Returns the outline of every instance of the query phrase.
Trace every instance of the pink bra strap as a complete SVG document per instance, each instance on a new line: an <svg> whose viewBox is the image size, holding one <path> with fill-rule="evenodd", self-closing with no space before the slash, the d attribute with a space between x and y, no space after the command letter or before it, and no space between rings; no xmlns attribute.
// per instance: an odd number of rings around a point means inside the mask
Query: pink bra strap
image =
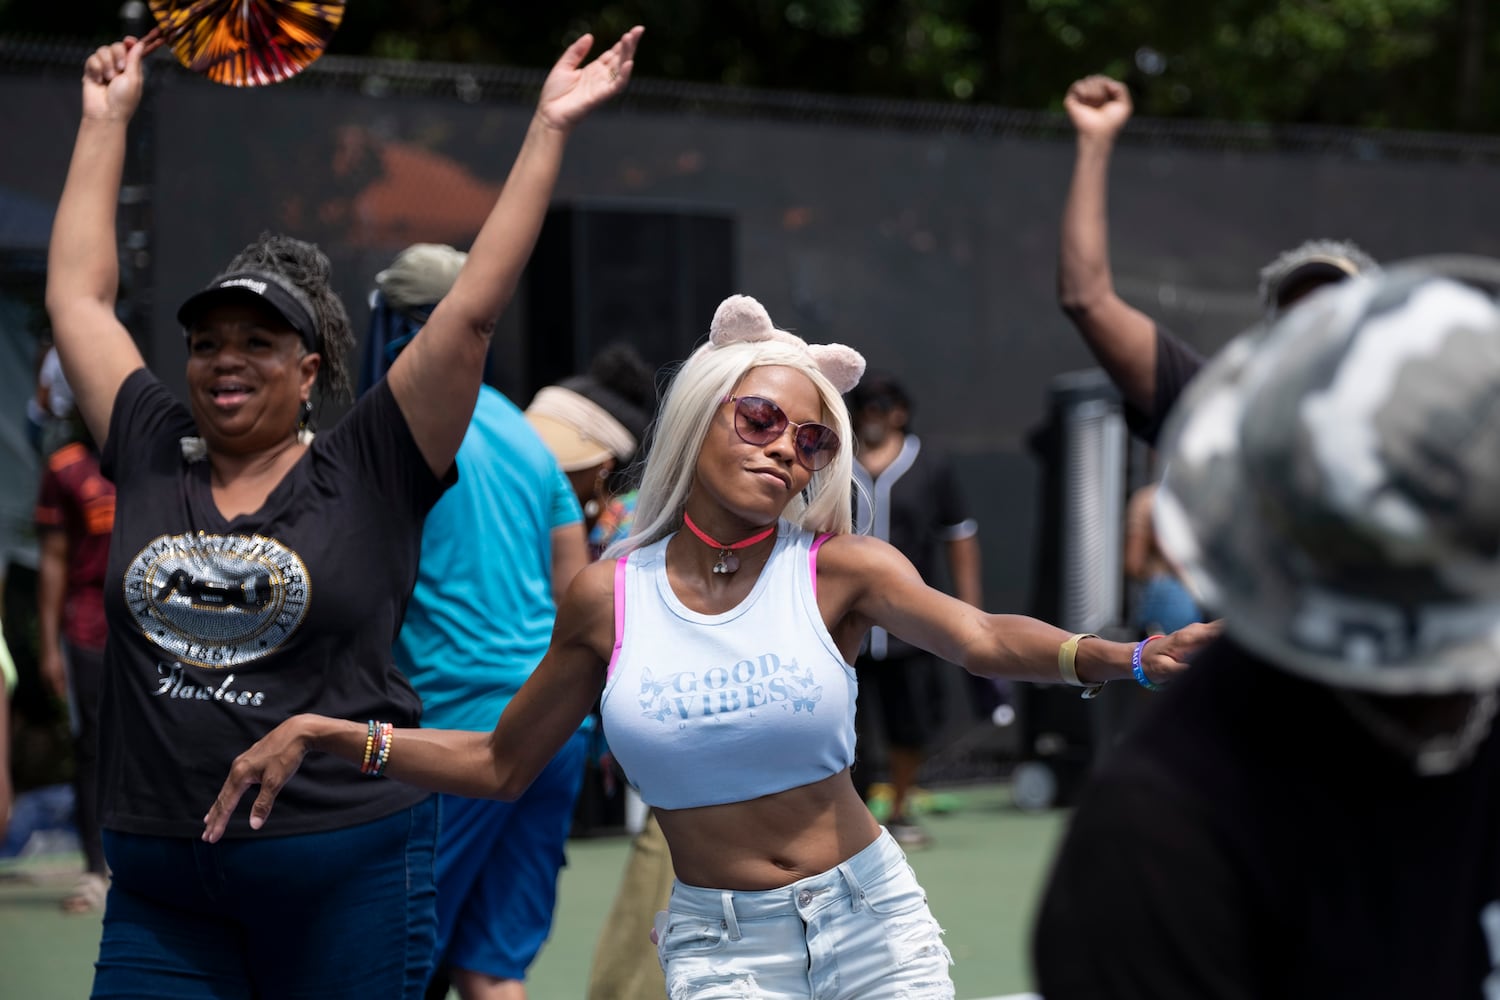
<svg viewBox="0 0 1500 1000"><path fill-rule="evenodd" d="M611 657L607 666L606 685L611 680L623 643L624 629L626 570L628 555L617 560L614 578L614 629L615 639Z"/></svg>
<svg viewBox="0 0 1500 1000"><path fill-rule="evenodd" d="M817 596L817 557L818 551L822 544L832 537L834 533L825 533L816 537L810 549L810 556L809 565L812 583L813 594L815 601Z"/></svg>

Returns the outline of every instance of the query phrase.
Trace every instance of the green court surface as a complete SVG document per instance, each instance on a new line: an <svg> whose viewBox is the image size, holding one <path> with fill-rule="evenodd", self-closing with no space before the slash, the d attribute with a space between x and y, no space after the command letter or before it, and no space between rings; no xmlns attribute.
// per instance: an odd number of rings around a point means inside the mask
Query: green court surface
<svg viewBox="0 0 1500 1000"><path fill-rule="evenodd" d="M910 854L952 952L958 1000L976 1000L1025 992L1030 986L1025 957L1027 930L1065 813L1024 813L1013 808L1006 785L945 788L945 804L958 806L954 811L923 818L934 839L933 847ZM50 855L0 867L0 997L30 1000L79 1000L88 996L99 932L98 916L66 916L57 907L78 869L76 855ZM528 983L530 1000L582 1000L594 942L614 895L628 845L625 837L602 837L570 841L553 934L532 969Z"/></svg>

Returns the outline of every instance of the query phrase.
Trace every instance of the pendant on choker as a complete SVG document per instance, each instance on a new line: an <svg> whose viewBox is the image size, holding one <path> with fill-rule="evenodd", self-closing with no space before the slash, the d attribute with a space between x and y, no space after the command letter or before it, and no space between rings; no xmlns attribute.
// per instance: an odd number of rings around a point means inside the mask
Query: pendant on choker
<svg viewBox="0 0 1500 1000"><path fill-rule="evenodd" d="M727 575L735 573L740 567L741 563L734 550L741 549L761 541L775 533L777 525L773 524L745 539L732 543L721 542L709 535L696 525L690 516L684 513L683 517L686 527L700 540L708 545L719 549L718 558L711 568L714 575Z"/></svg>

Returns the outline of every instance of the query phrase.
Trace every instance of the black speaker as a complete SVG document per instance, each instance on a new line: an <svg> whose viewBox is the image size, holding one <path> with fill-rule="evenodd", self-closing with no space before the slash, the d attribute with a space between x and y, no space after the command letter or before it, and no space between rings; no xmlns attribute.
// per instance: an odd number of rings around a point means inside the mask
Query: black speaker
<svg viewBox="0 0 1500 1000"><path fill-rule="evenodd" d="M1038 529L1031 614L1071 631L1095 633L1119 641L1126 637L1119 629L1122 584L1120 562L1127 434L1118 393L1101 369L1058 375L1050 383L1047 422L1030 435L1030 450L1041 466ZM1118 686L1110 684L1098 699L1083 700L1077 687L1053 685L1018 685L1023 760L1014 771L1012 789L1017 805L1028 810L1071 804L1099 751L1109 749L1123 726Z"/></svg>
<svg viewBox="0 0 1500 1000"><path fill-rule="evenodd" d="M684 358L706 334L717 304L735 291L734 222L730 216L697 211L581 203L557 205L549 211L526 273L525 320L528 393L586 369L596 352L617 339L631 344L654 369Z"/></svg>

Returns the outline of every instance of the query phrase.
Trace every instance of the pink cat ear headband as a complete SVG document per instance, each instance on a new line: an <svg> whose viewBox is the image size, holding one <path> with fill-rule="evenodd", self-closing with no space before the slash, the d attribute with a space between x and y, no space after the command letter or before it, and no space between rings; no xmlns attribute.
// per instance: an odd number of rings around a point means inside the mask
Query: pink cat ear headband
<svg viewBox="0 0 1500 1000"><path fill-rule="evenodd" d="M807 353L822 373L842 395L857 385L866 368L866 361L859 352L843 344L810 345L795 334L775 328L765 308L755 298L745 295L734 295L723 301L717 309L711 323L709 340L713 346L718 347L738 342L776 341L799 347Z"/></svg>

